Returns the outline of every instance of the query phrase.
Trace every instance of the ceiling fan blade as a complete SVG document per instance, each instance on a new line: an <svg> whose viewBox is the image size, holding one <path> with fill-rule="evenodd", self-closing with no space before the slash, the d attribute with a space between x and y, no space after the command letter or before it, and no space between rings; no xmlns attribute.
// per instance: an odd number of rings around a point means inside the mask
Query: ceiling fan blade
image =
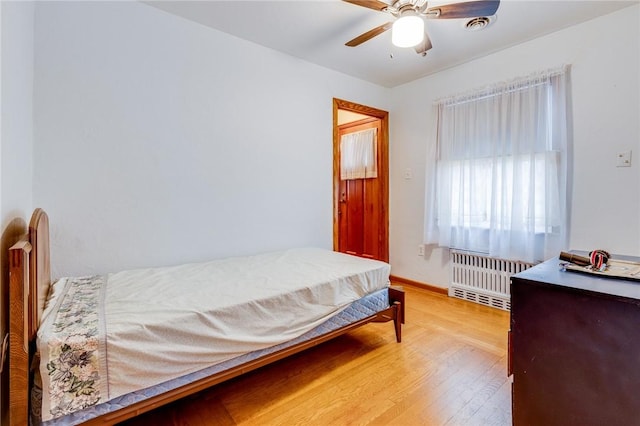
<svg viewBox="0 0 640 426"><path fill-rule="evenodd" d="M352 47L357 46L383 33L391 28L393 23L392 22L388 22L364 33L344 44L347 46Z"/></svg>
<svg viewBox="0 0 640 426"><path fill-rule="evenodd" d="M470 1L432 7L427 9L426 14L427 18L448 19L467 18L485 16L491 16L495 14L501 1Z"/></svg>
<svg viewBox="0 0 640 426"><path fill-rule="evenodd" d="M423 56L426 56L428 50L432 48L433 47L430 39L425 29L424 39L421 43L415 46L414 48L416 52L417 53Z"/></svg>
<svg viewBox="0 0 640 426"><path fill-rule="evenodd" d="M386 9L389 5L380 1L376 0L344 0L342 1L360 6L368 8L379 11Z"/></svg>

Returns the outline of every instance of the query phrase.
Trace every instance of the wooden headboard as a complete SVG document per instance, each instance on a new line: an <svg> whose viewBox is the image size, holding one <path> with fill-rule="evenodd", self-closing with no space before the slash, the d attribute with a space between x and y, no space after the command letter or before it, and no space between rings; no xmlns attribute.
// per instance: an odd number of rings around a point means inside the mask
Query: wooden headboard
<svg viewBox="0 0 640 426"><path fill-rule="evenodd" d="M50 271L49 238L49 226L47 214L39 208L33 212L29 226L29 232L9 249L10 282L9 295L10 359L10 390L9 421L10 425L28 425L30 377L30 365L35 349L35 338L51 282Z"/></svg>
<svg viewBox="0 0 640 426"><path fill-rule="evenodd" d="M39 326L51 282L50 264L49 223L47 214L42 209L38 208L33 212L29 226L29 237L32 248L30 262L31 267L30 272L30 281L32 284L32 292L33 298L31 304L34 308L37 308L35 313L29 313L32 320L30 326L30 339L35 338L35 334Z"/></svg>

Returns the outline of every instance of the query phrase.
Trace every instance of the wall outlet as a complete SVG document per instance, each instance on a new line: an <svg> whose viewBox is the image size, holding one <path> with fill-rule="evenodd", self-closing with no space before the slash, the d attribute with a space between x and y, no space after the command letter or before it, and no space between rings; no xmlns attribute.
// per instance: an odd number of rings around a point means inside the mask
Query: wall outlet
<svg viewBox="0 0 640 426"><path fill-rule="evenodd" d="M617 160L616 167L630 167L631 165L631 151L624 151L626 152L621 152L617 154Z"/></svg>
<svg viewBox="0 0 640 426"><path fill-rule="evenodd" d="M425 255L425 251L424 244L423 246L422 244L418 246L418 256L424 257L423 256Z"/></svg>

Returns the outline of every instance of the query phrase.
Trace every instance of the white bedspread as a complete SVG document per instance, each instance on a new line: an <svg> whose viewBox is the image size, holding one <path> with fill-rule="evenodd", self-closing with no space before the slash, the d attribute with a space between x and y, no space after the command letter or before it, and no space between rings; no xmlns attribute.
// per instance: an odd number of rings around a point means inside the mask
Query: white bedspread
<svg viewBox="0 0 640 426"><path fill-rule="evenodd" d="M298 337L339 312L353 301L389 285L389 264L320 249L296 249L267 254L170 267L128 271L108 275L103 307L106 335L106 365L108 371L107 400L193 372L244 353L268 347ZM39 344L47 341L47 331L40 329ZM46 359L40 371L46 375Z"/></svg>

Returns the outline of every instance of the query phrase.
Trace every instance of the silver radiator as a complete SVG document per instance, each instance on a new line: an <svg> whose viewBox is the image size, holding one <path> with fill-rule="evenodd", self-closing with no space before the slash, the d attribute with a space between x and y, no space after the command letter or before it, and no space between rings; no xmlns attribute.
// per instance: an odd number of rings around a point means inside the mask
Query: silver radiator
<svg viewBox="0 0 640 426"><path fill-rule="evenodd" d="M510 307L510 276L530 268L533 264L517 261L494 258L481 254L455 250L450 250L451 278L448 292L449 296L454 297L509 311Z"/></svg>

